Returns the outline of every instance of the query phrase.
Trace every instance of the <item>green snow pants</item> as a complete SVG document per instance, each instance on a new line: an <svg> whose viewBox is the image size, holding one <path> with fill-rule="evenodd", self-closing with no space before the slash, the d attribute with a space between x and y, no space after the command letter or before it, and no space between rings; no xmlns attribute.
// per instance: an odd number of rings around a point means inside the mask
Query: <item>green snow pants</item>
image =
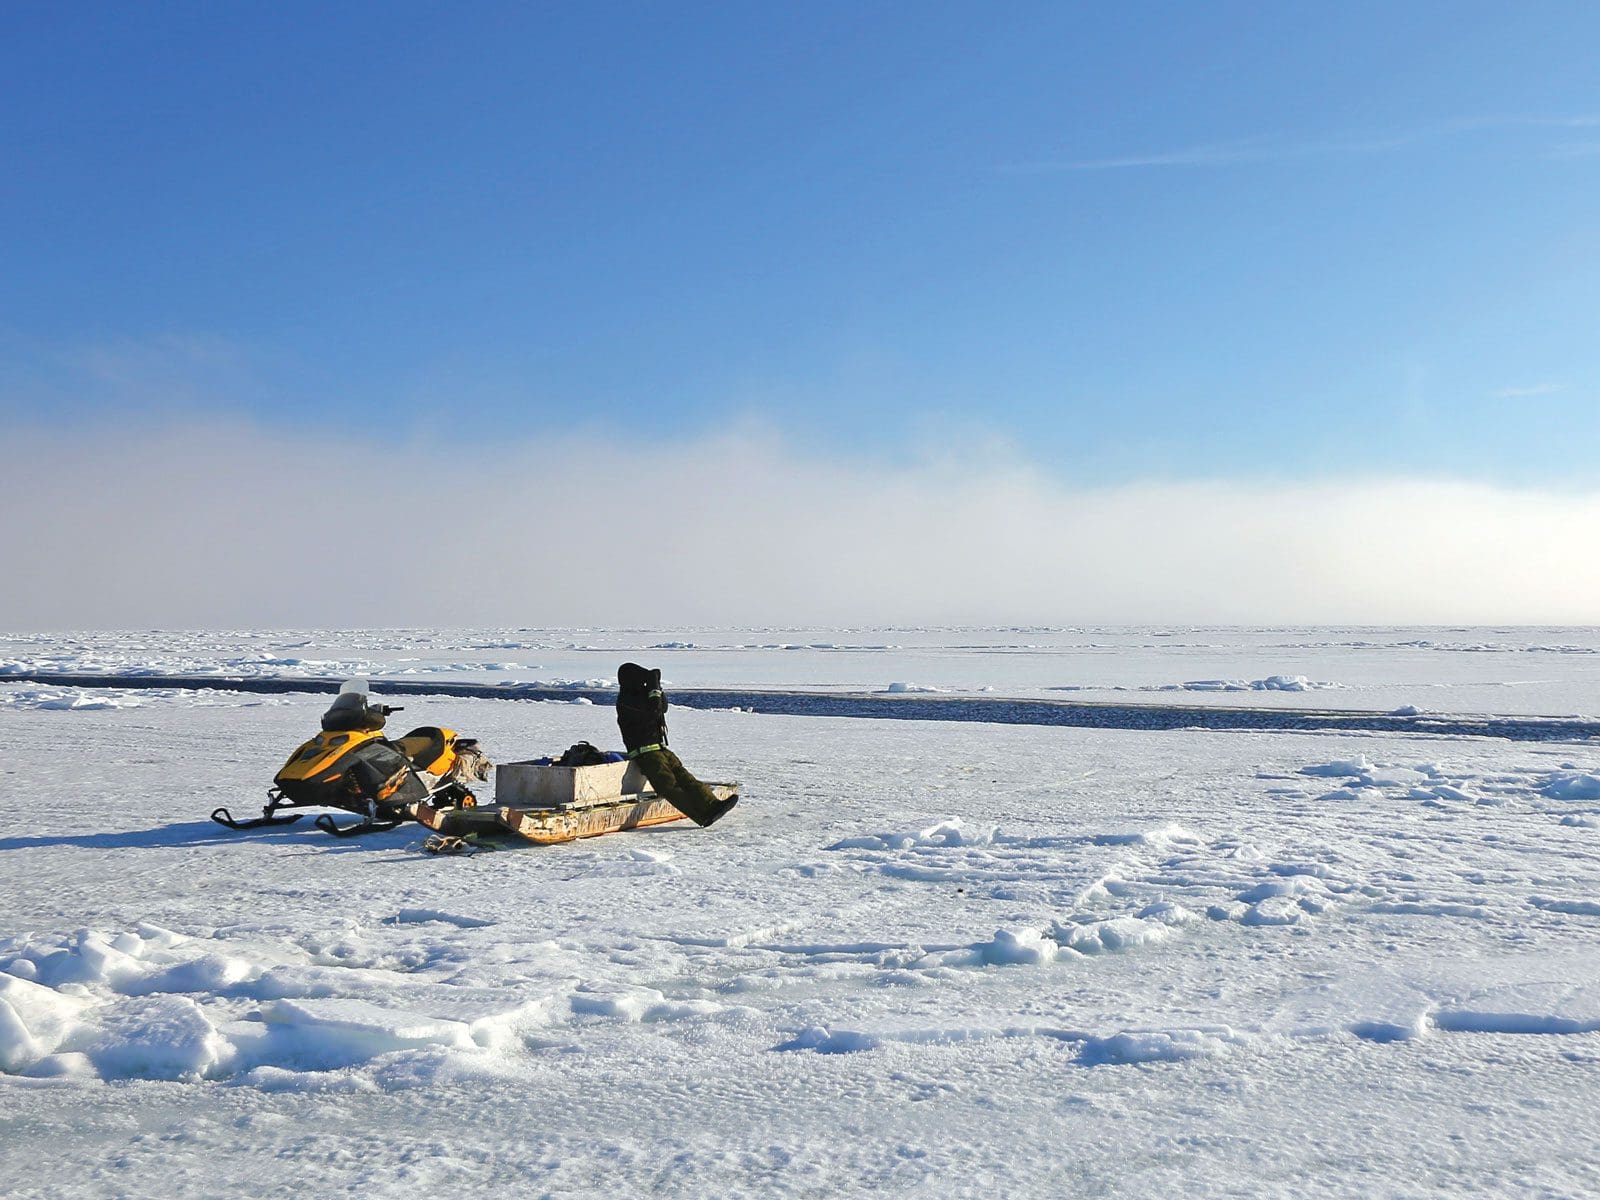
<svg viewBox="0 0 1600 1200"><path fill-rule="evenodd" d="M656 793L701 826L706 825L719 801L710 789L687 770L673 751L664 748L641 753L633 759Z"/></svg>

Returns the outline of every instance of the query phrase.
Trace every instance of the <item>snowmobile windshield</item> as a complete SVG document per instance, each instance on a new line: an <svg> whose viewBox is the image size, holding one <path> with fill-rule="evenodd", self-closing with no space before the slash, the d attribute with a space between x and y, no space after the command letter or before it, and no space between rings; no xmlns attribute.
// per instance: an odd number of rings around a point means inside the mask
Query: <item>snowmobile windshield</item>
<svg viewBox="0 0 1600 1200"><path fill-rule="evenodd" d="M376 731L382 729L389 709L371 702L367 693L367 681L363 679L351 679L344 684L322 719L322 727L325 732Z"/></svg>

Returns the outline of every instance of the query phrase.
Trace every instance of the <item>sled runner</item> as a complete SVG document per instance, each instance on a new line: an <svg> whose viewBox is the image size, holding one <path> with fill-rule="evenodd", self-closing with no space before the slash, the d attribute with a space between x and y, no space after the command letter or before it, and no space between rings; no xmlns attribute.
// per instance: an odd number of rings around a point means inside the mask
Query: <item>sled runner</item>
<svg viewBox="0 0 1600 1200"><path fill-rule="evenodd" d="M536 808L501 807L498 813L501 823L518 835L538 844L554 844L685 819L684 813L649 791L560 807ZM720 801L737 796L737 784L707 784Z"/></svg>

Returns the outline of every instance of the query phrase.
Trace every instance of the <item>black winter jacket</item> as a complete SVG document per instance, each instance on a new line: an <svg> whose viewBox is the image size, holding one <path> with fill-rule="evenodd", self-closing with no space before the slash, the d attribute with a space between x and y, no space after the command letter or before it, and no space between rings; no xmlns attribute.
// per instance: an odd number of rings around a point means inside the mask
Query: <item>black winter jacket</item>
<svg viewBox="0 0 1600 1200"><path fill-rule="evenodd" d="M667 744L667 727L665 718L668 702L660 686L660 669L647 669L633 663L625 663L618 670L619 689L616 706L618 724L626 749L631 752L643 746Z"/></svg>

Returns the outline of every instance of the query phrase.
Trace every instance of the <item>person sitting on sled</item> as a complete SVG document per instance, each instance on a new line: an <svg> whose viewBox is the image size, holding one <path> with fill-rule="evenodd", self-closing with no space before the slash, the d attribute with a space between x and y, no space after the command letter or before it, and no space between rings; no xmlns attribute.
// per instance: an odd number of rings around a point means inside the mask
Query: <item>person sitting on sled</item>
<svg viewBox="0 0 1600 1200"><path fill-rule="evenodd" d="M705 784L692 775L668 747L665 714L668 703L660 684L660 669L647 669L632 662L622 664L618 671L617 719L629 760L635 762L656 793L702 827L711 826L737 804L737 797L720 801Z"/></svg>

